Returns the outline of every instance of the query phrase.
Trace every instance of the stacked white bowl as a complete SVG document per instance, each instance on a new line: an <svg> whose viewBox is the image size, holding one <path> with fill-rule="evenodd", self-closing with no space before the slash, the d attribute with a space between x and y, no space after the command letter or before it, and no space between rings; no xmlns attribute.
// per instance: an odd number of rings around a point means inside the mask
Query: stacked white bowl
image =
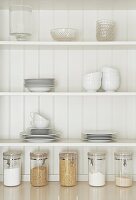
<svg viewBox="0 0 136 200"><path fill-rule="evenodd" d="M102 71L103 72L102 83L102 88L107 92L112 92L117 91L120 85L120 75L119 71L115 68L111 67L104 67Z"/></svg>
<svg viewBox="0 0 136 200"><path fill-rule="evenodd" d="M101 86L102 72L92 72L94 73L87 74L84 76L83 85L84 89L89 92L95 92L99 90Z"/></svg>

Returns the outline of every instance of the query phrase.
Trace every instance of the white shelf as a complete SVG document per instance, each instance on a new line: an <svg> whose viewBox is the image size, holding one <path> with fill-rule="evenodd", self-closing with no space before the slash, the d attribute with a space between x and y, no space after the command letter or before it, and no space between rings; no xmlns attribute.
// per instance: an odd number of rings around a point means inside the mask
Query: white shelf
<svg viewBox="0 0 136 200"><path fill-rule="evenodd" d="M24 142L20 140L7 139L3 139L1 140L0 141L0 147L4 147L8 146L13 147L25 147L42 146L51 147L49 146L56 147L74 147L93 147L136 147L136 139L121 139L117 141L119 142L102 143L96 143L84 142L80 139L63 139L58 142L46 143L34 143Z"/></svg>
<svg viewBox="0 0 136 200"><path fill-rule="evenodd" d="M92 93L86 92L0 92L0 96L136 96L136 92L96 92Z"/></svg>
<svg viewBox="0 0 136 200"><path fill-rule="evenodd" d="M11 46L50 46L55 47L64 46L68 47L71 46L75 47L79 46L84 47L84 46L93 47L136 47L136 41L116 41L106 42L90 41L82 41L66 42L49 41L0 41L0 45L3 46L8 46L6 45Z"/></svg>

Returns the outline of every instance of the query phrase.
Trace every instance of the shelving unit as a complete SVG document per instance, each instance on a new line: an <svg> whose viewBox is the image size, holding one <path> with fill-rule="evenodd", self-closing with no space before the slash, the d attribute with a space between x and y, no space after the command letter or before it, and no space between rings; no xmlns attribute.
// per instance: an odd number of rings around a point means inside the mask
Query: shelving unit
<svg viewBox="0 0 136 200"><path fill-rule="evenodd" d="M52 1L34 0L26 0L33 8L34 25L33 26L34 31L31 40L19 42L9 35L9 16L8 9L10 4L10 0L0 1L0 21L1 25L0 38L0 153L1 159L3 152L9 149L15 149L23 151L23 165L22 174L23 180L29 179L29 158L30 152L37 150L44 150L49 152L50 181L58 181L59 172L58 161L59 153L64 150L71 150L78 151L79 158L78 169L78 179L87 181L88 168L87 163L87 152L93 150L105 150L107 153L107 176L112 182L114 174L114 160L113 155L116 150L130 150L134 152L134 166L136 162L135 152L136 148L136 47L136 0L127 1L121 0L116 1L103 0L75 0L71 1L65 0ZM102 188L89 188L87 183L82 182L74 189L63 189L58 186L58 183L51 183L45 188L38 188L37 190L30 188L28 183L25 183L17 189L21 192L25 187L29 194L28 200L32 194L32 199L39 199L39 194L44 190L44 199L52 200L64 200L64 194L67 199L67 190L71 195L71 200L79 200L85 198L85 194L81 192L83 187L87 195L86 200L95 200L99 198L106 200L111 200L111 191L113 191L113 199L128 200L131 194L131 200L135 199L135 185L130 189L125 189L115 188L114 183L108 183L106 187ZM39 112L48 117L51 122L51 127L61 131L63 139L59 142L47 143L27 143L20 140L20 132L26 129L30 126L30 112ZM88 93L83 91L82 81L85 74L94 71L100 71L104 65L117 67L121 74L121 86L118 92L105 93L107 92ZM95 28L95 21L99 18L109 18L115 21L117 26L116 41L110 42L100 42L96 41ZM37 93L25 92L23 83L25 78L43 78L46 77L54 77L57 82L55 92L45 93L35 92ZM118 141L113 143L94 143L84 142L79 139L83 130L96 130L116 130L119 132ZM59 42L53 41L50 35L50 29L59 27L71 27L79 29L79 41L71 42ZM16 199L20 199L21 193L15 188L11 189L2 187L0 194L0 198L4 194L4 200L6 200L6 196L11 191L15 192ZM2 165L0 165L0 179L4 171ZM133 171L134 177L136 173L135 167ZM53 191L57 188L54 194L48 191ZM7 199L10 200L10 194ZM54 198L51 197L55 194Z"/></svg>

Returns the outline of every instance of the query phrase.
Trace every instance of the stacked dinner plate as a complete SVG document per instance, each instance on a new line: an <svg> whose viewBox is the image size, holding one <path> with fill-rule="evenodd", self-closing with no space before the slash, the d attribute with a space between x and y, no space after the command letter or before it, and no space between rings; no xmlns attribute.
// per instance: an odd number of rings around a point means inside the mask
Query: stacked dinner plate
<svg viewBox="0 0 136 200"><path fill-rule="evenodd" d="M115 142L116 140L116 132L112 131L102 130L95 130L93 131L88 131L83 133L82 135L82 139L85 141L96 143L112 142Z"/></svg>
<svg viewBox="0 0 136 200"><path fill-rule="evenodd" d="M51 78L47 78L43 79L26 79L24 80L24 84L25 88L26 88L31 92L48 92L52 90L55 86L55 79Z"/></svg>
<svg viewBox="0 0 136 200"><path fill-rule="evenodd" d="M54 130L49 128L30 128L25 132L21 133L21 135L24 141L27 142L31 142L35 143L40 142L38 143L51 142L58 141L60 138L59 134Z"/></svg>

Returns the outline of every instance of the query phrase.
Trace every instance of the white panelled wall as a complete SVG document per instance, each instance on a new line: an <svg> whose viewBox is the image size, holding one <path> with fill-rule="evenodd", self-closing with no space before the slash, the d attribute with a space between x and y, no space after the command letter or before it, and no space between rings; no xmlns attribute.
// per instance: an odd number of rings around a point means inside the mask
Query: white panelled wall
<svg viewBox="0 0 136 200"><path fill-rule="evenodd" d="M99 129L111 129L119 131L118 137L131 139L136 138L136 96L97 96L99 97L91 96L86 97L74 96L44 96L39 97L33 96L4 96L0 98L0 139L15 139L20 138L20 132L30 126L30 112L39 112L46 116L50 119L52 127L61 131L63 138L80 138L82 130ZM119 50L113 49L99 50L80 47L75 48L73 47L57 49L52 47L48 48L40 48L40 46L33 49L28 47L24 47L17 49L11 46L7 49L0 49L0 91L19 92L25 91L23 86L24 78L39 78L54 77L56 80L55 92L78 92L83 91L82 82L84 74L94 71L101 70L103 66L113 66L119 68L121 75L121 86L119 91L136 91L136 50L123 49ZM51 41L50 29L60 27L71 27L79 29L79 39L85 41L96 41L95 26L96 19L103 18L113 19L116 23L116 40L121 41L136 41L136 10L85 10L83 5L82 10L72 10L68 9L68 4L67 7L65 10L49 9L51 10L33 10L33 35L31 40ZM24 180L28 179L29 169L29 153L34 150L43 149L49 151L50 180L58 180L59 168L59 152L67 148L57 147L37 147L18 148L23 151L23 169L22 169ZM83 147L75 147L70 148L79 152L79 168L78 172L80 180L87 180L87 152L93 149L107 150L107 171L108 177L111 181L114 173L113 154L118 149L113 147L109 148L100 147L95 148ZM1 26L0 35L0 40L16 40L9 35L9 10L0 10L0 22ZM8 148L1 148L1 158L0 163L2 162L2 152L8 149ZM2 174L2 165L0 164L0 174ZM136 174L136 169L134 169L134 174ZM42 4L38 8L42 8ZM136 150L132 148L128 150Z"/></svg>

